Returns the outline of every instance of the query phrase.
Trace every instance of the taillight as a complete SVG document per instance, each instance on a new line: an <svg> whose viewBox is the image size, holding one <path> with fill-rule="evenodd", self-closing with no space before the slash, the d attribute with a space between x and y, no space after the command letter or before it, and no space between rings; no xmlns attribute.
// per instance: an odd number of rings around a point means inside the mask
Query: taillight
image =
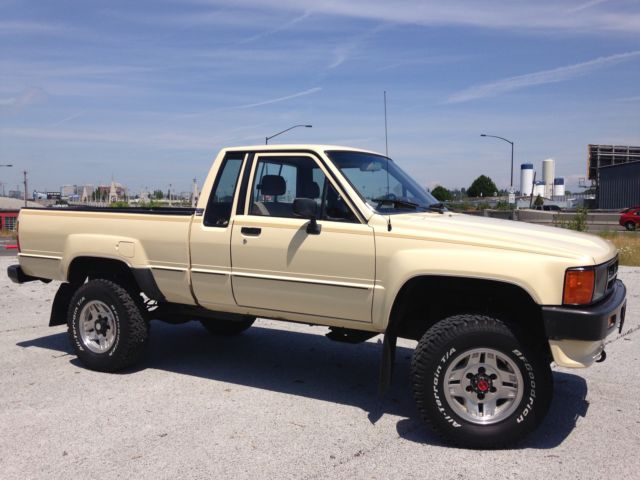
<svg viewBox="0 0 640 480"><path fill-rule="evenodd" d="M565 276L563 299L563 303L569 305L582 305L592 303L595 281L595 271L592 269L574 269L572 270L567 270Z"/></svg>

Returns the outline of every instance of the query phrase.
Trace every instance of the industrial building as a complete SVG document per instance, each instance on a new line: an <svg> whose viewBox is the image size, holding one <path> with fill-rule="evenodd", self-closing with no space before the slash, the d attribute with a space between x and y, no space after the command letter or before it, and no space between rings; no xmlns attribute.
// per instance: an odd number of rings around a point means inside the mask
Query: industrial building
<svg viewBox="0 0 640 480"><path fill-rule="evenodd" d="M539 196L549 199L554 199L565 196L565 180L561 177L555 177L555 160L550 158L542 161L542 177L534 181L535 173L533 164L527 163L521 164L520 189L521 196L528 197L532 195L535 197Z"/></svg>
<svg viewBox="0 0 640 480"><path fill-rule="evenodd" d="M588 149L588 175L596 189L597 207L601 209L616 209L629 207L640 204L640 147L611 145L599 145L589 144Z"/></svg>

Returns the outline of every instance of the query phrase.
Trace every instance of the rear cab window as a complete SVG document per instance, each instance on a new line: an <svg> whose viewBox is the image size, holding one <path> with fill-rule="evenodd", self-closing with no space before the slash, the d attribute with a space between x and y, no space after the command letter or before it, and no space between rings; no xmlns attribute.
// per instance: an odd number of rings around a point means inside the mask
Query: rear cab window
<svg viewBox="0 0 640 480"><path fill-rule="evenodd" d="M204 216L204 226L226 228L229 224L235 194L239 181L240 172L245 158L245 152L230 152L225 155L208 201Z"/></svg>

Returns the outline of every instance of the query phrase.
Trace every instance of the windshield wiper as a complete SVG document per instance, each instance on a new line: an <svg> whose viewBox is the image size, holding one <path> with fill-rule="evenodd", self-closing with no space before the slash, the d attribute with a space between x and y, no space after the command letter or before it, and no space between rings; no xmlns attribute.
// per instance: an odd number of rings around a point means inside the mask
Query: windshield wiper
<svg viewBox="0 0 640 480"><path fill-rule="evenodd" d="M427 208L428 210L435 211L443 215L446 210L446 206L442 203L433 203L435 204L430 204Z"/></svg>
<svg viewBox="0 0 640 480"><path fill-rule="evenodd" d="M400 206L401 207L406 207L414 209L423 208L418 204L404 200L399 199L383 198L378 198L372 199L374 202L378 202L380 205L385 203L394 205L394 207Z"/></svg>

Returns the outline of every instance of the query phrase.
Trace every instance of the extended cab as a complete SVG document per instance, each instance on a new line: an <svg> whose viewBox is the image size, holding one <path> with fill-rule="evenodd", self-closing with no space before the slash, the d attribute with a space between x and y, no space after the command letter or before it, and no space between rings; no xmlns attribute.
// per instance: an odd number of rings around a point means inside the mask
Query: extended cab
<svg viewBox="0 0 640 480"><path fill-rule="evenodd" d="M566 367L586 367L605 357L603 339L623 325L627 291L617 277L617 252L612 244L594 236L555 228L450 213L385 155L345 147L289 145L224 148L215 160L196 209L26 208L19 215L19 265L10 266L8 274L17 283L38 280L62 282L53 303L50 325L68 324L69 337L80 360L91 370L115 371L132 365L144 351L152 318L176 323L196 319L214 334L237 334L250 327L256 317L329 326L329 339L354 343L383 334L381 388L390 382L397 337L418 340L411 367L413 392L422 418L452 443L483 449L511 444L539 425L549 406L553 389L550 362Z"/></svg>

